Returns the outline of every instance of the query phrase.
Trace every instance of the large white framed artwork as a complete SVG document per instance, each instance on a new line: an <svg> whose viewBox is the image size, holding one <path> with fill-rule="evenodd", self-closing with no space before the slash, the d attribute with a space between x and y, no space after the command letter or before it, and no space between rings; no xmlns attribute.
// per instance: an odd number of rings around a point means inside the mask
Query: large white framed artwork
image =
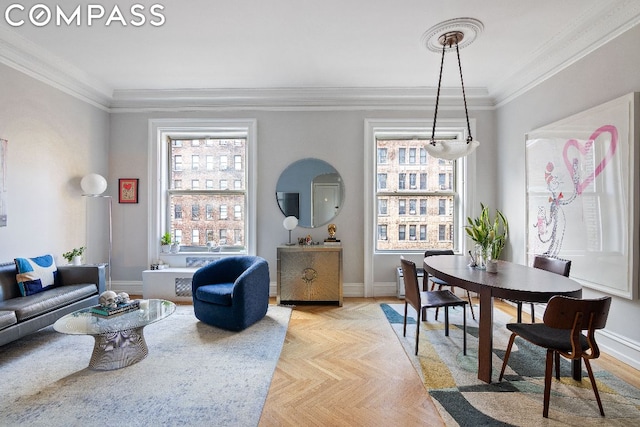
<svg viewBox="0 0 640 427"><path fill-rule="evenodd" d="M638 264L640 232L639 221L639 194L640 121L638 111L640 93L632 93L530 132L526 136L527 252L529 265L535 255L542 254L572 260L571 277L581 282L584 286L629 299L638 298Z"/></svg>

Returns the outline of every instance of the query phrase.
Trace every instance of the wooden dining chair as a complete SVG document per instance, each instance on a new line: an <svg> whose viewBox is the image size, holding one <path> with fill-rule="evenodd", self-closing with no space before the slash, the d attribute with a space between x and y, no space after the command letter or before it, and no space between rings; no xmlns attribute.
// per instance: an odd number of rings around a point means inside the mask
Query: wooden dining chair
<svg viewBox="0 0 640 427"><path fill-rule="evenodd" d="M572 261L558 258L539 255L534 257L533 267L569 277L571 266L571 262ZM522 311L523 301L514 301L517 306L517 322L522 324ZM530 302L531 318L532 323L535 323L535 313L534 304Z"/></svg>
<svg viewBox="0 0 640 427"><path fill-rule="evenodd" d="M602 404L589 360L598 358L600 353L595 337L595 330L605 328L612 297L605 297L598 299L579 299L563 296L555 296L550 299L544 314L543 323L526 324L520 323L507 324L507 328L512 332L505 355L499 378L501 382L502 380L515 338L519 336L533 344L547 349L546 362L543 417L548 418L551 382L554 360L556 368L556 379L560 379L560 355L570 360L584 360L592 387L598 404L601 416L604 416Z"/></svg>
<svg viewBox="0 0 640 427"><path fill-rule="evenodd" d="M430 275L425 271L423 278L423 290L428 292L429 288L428 283L430 280L432 283L431 287L431 291L435 290L435 286L438 285L438 290L442 290L443 287L450 287L452 292L454 291L454 287L450 285L445 281L434 276ZM426 250L425 253L425 258L430 256L439 255L454 255L454 250ZM474 310L469 291L466 289L466 293L470 308L473 320L476 320ZM436 310L436 321L438 317L438 310Z"/></svg>
<svg viewBox="0 0 640 427"><path fill-rule="evenodd" d="M467 301L461 299L448 290L428 291L421 291L419 287L415 263L407 260L401 257L401 266L403 273L403 278L405 285L405 300L404 315L403 336L406 336L408 308L409 304L417 311L416 330L415 354L418 355L419 334L420 330L421 318L426 320L426 310L429 308L438 308L443 307L445 311L445 336L449 336L449 307L458 306L462 306L463 310L463 354L466 355L466 308Z"/></svg>

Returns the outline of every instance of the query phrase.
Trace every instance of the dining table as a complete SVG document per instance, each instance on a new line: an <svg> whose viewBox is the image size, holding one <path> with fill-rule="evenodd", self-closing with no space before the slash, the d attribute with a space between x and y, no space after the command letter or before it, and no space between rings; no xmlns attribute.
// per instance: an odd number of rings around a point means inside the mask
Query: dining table
<svg viewBox="0 0 640 427"><path fill-rule="evenodd" d="M578 298L582 298L582 285L573 279L551 272L508 261L497 260L497 272L492 272L472 266L469 259L462 255L437 255L424 258L424 268L429 274L446 282L453 287L459 287L478 294L480 311L479 316L478 349L478 379L491 384L492 372L493 338L493 298L534 303L547 303L552 296L560 295ZM572 363L572 376L576 379L581 379L581 363Z"/></svg>

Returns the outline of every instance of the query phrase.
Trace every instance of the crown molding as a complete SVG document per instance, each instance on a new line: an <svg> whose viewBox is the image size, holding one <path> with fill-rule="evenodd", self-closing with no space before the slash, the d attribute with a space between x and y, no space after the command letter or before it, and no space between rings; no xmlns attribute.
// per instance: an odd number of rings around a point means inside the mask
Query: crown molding
<svg viewBox="0 0 640 427"><path fill-rule="evenodd" d="M640 23L640 1L634 0L603 0L591 9L587 9L576 19L561 28L555 36L549 38L549 42L544 44L530 55L526 59L513 73L500 80L498 84L489 87L489 91L495 100L496 108L507 103L548 79Z"/></svg>
<svg viewBox="0 0 640 427"><path fill-rule="evenodd" d="M0 62L25 74L101 109L108 110L111 102L113 90L97 80L92 78L86 73L17 34L0 26Z"/></svg>
<svg viewBox="0 0 640 427"><path fill-rule="evenodd" d="M370 110L391 109L433 109L435 105L436 88L410 88L406 87L384 88L342 88L286 88L210 89L158 90L115 90L111 107L112 112L125 112L179 110L187 111L194 110L269 110L276 111L299 110L347 110L366 109ZM493 108L493 101L488 95L486 88L466 88L468 107L476 109L484 109ZM443 109L462 109L463 105L460 88L441 88L440 102Z"/></svg>

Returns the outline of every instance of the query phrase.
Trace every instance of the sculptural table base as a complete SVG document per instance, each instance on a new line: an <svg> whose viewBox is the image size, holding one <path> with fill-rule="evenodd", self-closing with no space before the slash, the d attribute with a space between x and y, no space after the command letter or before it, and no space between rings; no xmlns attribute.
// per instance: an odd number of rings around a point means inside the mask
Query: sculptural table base
<svg viewBox="0 0 640 427"><path fill-rule="evenodd" d="M143 333L143 327L139 327L131 329L94 335L95 342L92 356L89 365L90 368L96 370L113 370L123 368L136 363L144 359L148 355L148 350Z"/></svg>

